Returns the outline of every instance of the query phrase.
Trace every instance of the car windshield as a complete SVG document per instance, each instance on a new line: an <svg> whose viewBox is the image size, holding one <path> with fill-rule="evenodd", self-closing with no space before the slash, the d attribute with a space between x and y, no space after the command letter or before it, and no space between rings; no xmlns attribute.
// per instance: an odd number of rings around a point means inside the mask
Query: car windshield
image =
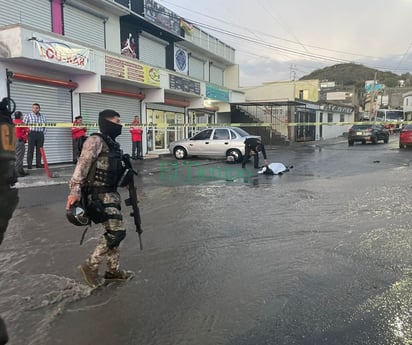
<svg viewBox="0 0 412 345"><path fill-rule="evenodd" d="M387 120L403 120L403 116L402 112L387 112L386 117Z"/></svg>

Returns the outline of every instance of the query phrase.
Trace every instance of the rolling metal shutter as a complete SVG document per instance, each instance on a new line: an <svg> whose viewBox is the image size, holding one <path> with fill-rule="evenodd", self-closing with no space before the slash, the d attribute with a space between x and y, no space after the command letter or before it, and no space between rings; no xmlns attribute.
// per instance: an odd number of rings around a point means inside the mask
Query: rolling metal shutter
<svg viewBox="0 0 412 345"><path fill-rule="evenodd" d="M25 0L0 0L1 15L0 16L0 26L19 23L25 24L47 31L51 31L52 26L51 21L51 2L47 0L31 0L29 1Z"/></svg>
<svg viewBox="0 0 412 345"><path fill-rule="evenodd" d="M167 43L163 43L157 42L143 36L139 36L139 60L140 60L154 66L165 68L166 58L166 51L165 46L166 48Z"/></svg>
<svg viewBox="0 0 412 345"><path fill-rule="evenodd" d="M171 106L163 104L149 103L147 103L146 108L149 109L155 110L159 110L167 112L185 113L185 109L180 107Z"/></svg>
<svg viewBox="0 0 412 345"><path fill-rule="evenodd" d="M104 19L83 11L67 4L64 7L64 34L66 37L78 40L87 44L101 48L105 48L105 26Z"/></svg>
<svg viewBox="0 0 412 345"><path fill-rule="evenodd" d="M191 56L189 58L189 76L202 80L204 80L204 61L200 60Z"/></svg>
<svg viewBox="0 0 412 345"><path fill-rule="evenodd" d="M223 86L223 70L213 65L211 65L210 68L210 82L218 85Z"/></svg>
<svg viewBox="0 0 412 345"><path fill-rule="evenodd" d="M24 114L31 112L32 104L39 103L41 107L40 112L45 115L47 123L60 122L72 122L71 91L66 88L58 88L50 86L31 83L27 83L15 80L11 85L11 96L16 103L16 110L20 111ZM44 147L48 163L60 163L72 161L72 145L71 128L50 128L46 128ZM23 163L26 164L26 158Z"/></svg>
<svg viewBox="0 0 412 345"><path fill-rule="evenodd" d="M133 121L134 116L140 116L140 100L128 97L124 97L105 94L80 94L80 107L84 122L98 122L98 113L105 109L112 109L118 112L121 116L121 121L123 124L130 123ZM120 144L123 152L131 154L132 146L131 139L131 135L128 128L122 128L122 134L116 139ZM91 133L98 131L98 128L94 128L88 131Z"/></svg>

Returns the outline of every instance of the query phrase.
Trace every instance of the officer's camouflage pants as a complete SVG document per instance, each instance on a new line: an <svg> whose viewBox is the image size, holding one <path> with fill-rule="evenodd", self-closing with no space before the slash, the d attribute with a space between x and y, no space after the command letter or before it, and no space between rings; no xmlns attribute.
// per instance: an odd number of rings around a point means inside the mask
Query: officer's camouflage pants
<svg viewBox="0 0 412 345"><path fill-rule="evenodd" d="M119 269L119 257L120 259L119 246L112 249L108 249L106 238L102 235L100 239L98 244L93 252L88 259L88 263L92 269L98 269L99 265L106 259L107 271L113 273ZM116 192L114 193L103 193L98 195L98 198L105 204L112 204L108 207L105 207L105 212L109 215L121 215L120 208L120 202L121 204L120 195ZM123 224L123 220L119 219L110 219L102 224L105 230L116 231L124 231L125 229ZM112 206L118 205L118 208Z"/></svg>

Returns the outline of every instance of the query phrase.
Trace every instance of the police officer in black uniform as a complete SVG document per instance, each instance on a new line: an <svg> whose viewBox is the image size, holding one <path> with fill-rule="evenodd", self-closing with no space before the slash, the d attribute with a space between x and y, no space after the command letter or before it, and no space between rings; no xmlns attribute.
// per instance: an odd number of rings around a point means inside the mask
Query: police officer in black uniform
<svg viewBox="0 0 412 345"><path fill-rule="evenodd" d="M244 143L245 145L245 154L243 158L242 164L242 168L245 168L246 163L253 154L254 158L254 168L258 169L259 167L259 152L263 152L262 153L264 157L264 163L267 164L267 157L264 145L259 138L255 138L251 137L253 138L247 138Z"/></svg>
<svg viewBox="0 0 412 345"><path fill-rule="evenodd" d="M11 116L12 112L10 111L9 100L8 98L3 98L0 103L0 244L2 243L6 229L18 202L18 194L17 189L13 187L17 179L15 172L15 131ZM8 336L4 322L0 317L0 345L6 344L8 341Z"/></svg>

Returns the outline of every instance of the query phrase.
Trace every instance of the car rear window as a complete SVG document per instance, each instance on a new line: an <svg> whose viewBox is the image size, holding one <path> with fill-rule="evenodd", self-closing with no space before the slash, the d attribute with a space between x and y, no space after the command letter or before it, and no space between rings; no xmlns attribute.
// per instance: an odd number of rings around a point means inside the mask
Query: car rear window
<svg viewBox="0 0 412 345"><path fill-rule="evenodd" d="M242 137L249 136L249 133L248 133L244 130L238 127L234 127L233 129L238 135Z"/></svg>
<svg viewBox="0 0 412 345"><path fill-rule="evenodd" d="M352 130L364 130L369 128L373 126L371 124L367 124L365 125L354 125L352 126Z"/></svg>

